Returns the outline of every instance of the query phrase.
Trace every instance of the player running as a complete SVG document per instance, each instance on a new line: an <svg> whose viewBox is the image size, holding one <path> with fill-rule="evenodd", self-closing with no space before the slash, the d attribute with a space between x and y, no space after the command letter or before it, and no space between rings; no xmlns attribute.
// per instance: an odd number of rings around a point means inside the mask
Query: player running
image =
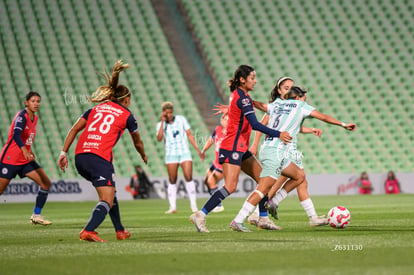
<svg viewBox="0 0 414 275"><path fill-rule="evenodd" d="M34 91L30 91L25 97L24 103L26 107L17 113L14 118L11 125L7 141L2 150L0 157L0 195L2 194L12 179L18 175L22 178L27 177L37 183L40 187L37 195L34 209L29 221L34 225L38 224L45 225L49 225L53 223L40 215L43 208L47 200L51 182L41 166L36 162L35 157L31 149L33 143L36 135L36 126L38 121L38 117L35 113L39 110L40 106L41 98L40 94Z"/></svg>
<svg viewBox="0 0 414 275"><path fill-rule="evenodd" d="M309 219L309 224L312 226L319 226L327 224L327 219L322 216L318 216L313 203L307 190L308 184L306 177L303 183L296 187L299 200ZM270 214L276 219L278 219L278 206L282 200L286 198L288 193L295 188L290 184L286 184L278 190L275 188L286 182L289 179L281 175L277 180L278 182L271 189L268 194L269 199L266 205ZM270 99L270 103L278 99L283 99L283 97L294 85L293 79L289 77L280 77L277 81L271 92ZM302 153L296 149L296 144L292 144L291 150L296 150L290 155L295 156L294 163L302 169L304 168L302 160ZM257 154L260 138L262 134L260 132L256 132L254 138L250 151L255 155ZM301 127L300 133L312 133L320 138L322 130L314 128ZM266 113L260 123L267 124L269 120L269 117ZM255 218L253 213L248 219L249 223L254 223L257 218Z"/></svg>
<svg viewBox="0 0 414 275"><path fill-rule="evenodd" d="M212 135L207 141L202 149L202 153L205 153L214 143L215 147L215 159L208 170L205 178L204 182L208 188L210 195L214 194L217 190L217 183L224 178L222 166L219 162L219 149L222 141L225 136L227 131L226 129L227 125L228 116L227 114L223 114L220 120L220 125L216 127ZM211 212L215 213L224 211L224 207L221 203L215 207Z"/></svg>
<svg viewBox="0 0 414 275"><path fill-rule="evenodd" d="M99 201L93 210L90 218L88 222L80 233L80 240L95 242L107 242L96 235L99 235L95 230L104 220L108 212L116 232L116 236L118 240L122 240L130 238L131 234L122 226L119 207L117 198L115 194L116 190L114 178L113 153L113 148L126 128L130 132L135 148L140 155L143 161L147 163L147 156L145 152L143 142L138 131L138 125L134 116L128 108L131 102L131 93L127 87L123 85L118 85L119 74L130 66L118 60L113 67L111 76L106 71L103 75L107 84L98 88L96 92L92 95L91 101L100 103L91 109L87 110L78 120L73 126L66 137L58 162L59 167L64 171L68 166L67 153L71 145L79 132L82 132L79 138L75 151L75 163L78 173L92 183L98 193Z"/></svg>
<svg viewBox="0 0 414 275"><path fill-rule="evenodd" d="M210 212L223 200L236 190L238 181L239 175L242 170L248 175L258 182L261 169L261 165L253 155L248 150L249 146L250 136L252 129L261 131L272 137L279 138L284 142L289 142L291 138L287 132L281 132L269 128L258 122L254 112L253 103L251 98L249 92L253 90L257 82L256 77L256 73L252 67L247 65L241 65L236 70L233 77L228 83L231 93L228 111L228 122L226 134L221 144L219 152L219 163L222 164L225 183L223 187L219 188L209 199L201 209L189 217L194 224L198 232L203 232L208 233L209 231L206 227L206 215ZM267 217L266 223L271 222Z"/></svg>
<svg viewBox="0 0 414 275"><path fill-rule="evenodd" d="M259 202L269 191L272 186L278 182L276 181L281 174L289 179L286 184L296 187L304 181L305 177L304 171L295 164L296 144L297 134L299 133L303 119L307 117L312 117L330 124L341 126L350 131L355 130L356 125L352 123L346 124L328 115L321 113L305 102L307 92L298 87L294 86L290 90L285 96L286 100L276 99L273 103L267 104L256 102L254 106L270 115L268 126L279 131L288 131L293 138L291 144L284 144L280 140L267 136L261 148L260 157L263 167L260 176L260 181L255 191L246 200L238 214L230 225L233 230L243 232L251 232L244 224L245 219L252 213ZM281 187L282 183L278 183L277 190Z"/></svg>

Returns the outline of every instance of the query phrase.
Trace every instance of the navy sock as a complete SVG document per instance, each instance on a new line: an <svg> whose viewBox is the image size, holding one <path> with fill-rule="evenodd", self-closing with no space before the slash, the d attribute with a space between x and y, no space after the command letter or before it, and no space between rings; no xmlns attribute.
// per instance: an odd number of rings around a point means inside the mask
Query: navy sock
<svg viewBox="0 0 414 275"><path fill-rule="evenodd" d="M121 223L119 206L116 195L113 202L113 205L109 212L110 217L115 229L115 231L124 231L124 228Z"/></svg>
<svg viewBox="0 0 414 275"><path fill-rule="evenodd" d="M95 230L104 220L106 216L110 209L110 208L109 204L105 201L99 201L92 212L90 219L85 227L86 232L87 231L95 231Z"/></svg>
<svg viewBox="0 0 414 275"><path fill-rule="evenodd" d="M209 188L209 194L212 195L219 189L217 187L212 189Z"/></svg>
<svg viewBox="0 0 414 275"><path fill-rule="evenodd" d="M37 195L34 209L33 213L38 215L39 214L41 213L42 209L47 201L48 195L49 190L47 190L40 188Z"/></svg>
<svg viewBox="0 0 414 275"><path fill-rule="evenodd" d="M265 205L265 204L268 200L268 195L266 195L259 203L259 213L260 217L267 217L268 215L267 209L266 209L264 205Z"/></svg>
<svg viewBox="0 0 414 275"><path fill-rule="evenodd" d="M222 187L216 191L205 204L201 210L202 211L207 215L210 211L220 204L222 200L223 200L228 196L231 194L224 188L226 187Z"/></svg>
<svg viewBox="0 0 414 275"><path fill-rule="evenodd" d="M211 196L212 195L219 189L217 187L212 189L209 188L209 192ZM222 206L221 202L216 206Z"/></svg>

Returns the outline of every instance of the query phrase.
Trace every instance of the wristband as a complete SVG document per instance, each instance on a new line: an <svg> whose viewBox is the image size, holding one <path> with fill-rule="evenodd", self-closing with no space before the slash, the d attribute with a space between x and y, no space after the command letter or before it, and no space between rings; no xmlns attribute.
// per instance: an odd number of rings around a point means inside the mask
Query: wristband
<svg viewBox="0 0 414 275"><path fill-rule="evenodd" d="M345 127L347 125L343 122L341 123L342 127Z"/></svg>
<svg viewBox="0 0 414 275"><path fill-rule="evenodd" d="M61 151L60 156L62 156L67 157L67 152Z"/></svg>

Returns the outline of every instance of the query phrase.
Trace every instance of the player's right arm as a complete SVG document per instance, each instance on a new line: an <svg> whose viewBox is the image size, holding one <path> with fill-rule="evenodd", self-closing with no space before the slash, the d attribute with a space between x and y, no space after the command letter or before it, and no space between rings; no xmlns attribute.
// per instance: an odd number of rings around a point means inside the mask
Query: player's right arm
<svg viewBox="0 0 414 275"><path fill-rule="evenodd" d="M29 151L24 144L24 143L21 137L22 132L26 125L26 119L23 113L21 111L18 116L16 118L14 123L13 134L13 139L22 152L24 157L27 161L31 161L34 160L34 155L29 152Z"/></svg>
<svg viewBox="0 0 414 275"><path fill-rule="evenodd" d="M76 137L78 133L82 131L86 126L86 120L82 115L72 127L69 132L65 139L65 141L60 155L58 161L58 165L61 169L64 173L66 168L68 167L67 153L69 149Z"/></svg>
<svg viewBox="0 0 414 275"><path fill-rule="evenodd" d="M166 118L165 112L163 111L160 116L161 121L160 122L160 126L157 133L157 141L162 141L164 137L164 125Z"/></svg>
<svg viewBox="0 0 414 275"><path fill-rule="evenodd" d="M138 131L134 131L136 132L132 132L131 135L136 151L141 155L141 157L145 164L147 164L148 158L148 157L145 152L144 144L142 140Z"/></svg>
<svg viewBox="0 0 414 275"><path fill-rule="evenodd" d="M268 108L268 104L260 102L253 100L253 104L255 108L260 110L264 112L267 112Z"/></svg>

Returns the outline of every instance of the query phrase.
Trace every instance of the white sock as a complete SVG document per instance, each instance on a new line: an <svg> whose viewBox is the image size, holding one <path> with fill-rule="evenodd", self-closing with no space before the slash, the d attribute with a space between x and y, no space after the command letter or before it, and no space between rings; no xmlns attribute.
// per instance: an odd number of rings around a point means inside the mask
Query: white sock
<svg viewBox="0 0 414 275"><path fill-rule="evenodd" d="M304 209L306 213L309 218L317 216L315 208L313 203L311 199L309 198L301 202L301 204Z"/></svg>
<svg viewBox="0 0 414 275"><path fill-rule="evenodd" d="M255 206L251 204L246 200L243 205L238 214L235 218L234 221L237 223L243 223L248 216L253 212L256 207L257 206Z"/></svg>
<svg viewBox="0 0 414 275"><path fill-rule="evenodd" d="M275 195L272 200L276 205L279 205L280 202L287 197L288 194L284 188L281 188Z"/></svg>
<svg viewBox="0 0 414 275"><path fill-rule="evenodd" d="M190 182L185 182L185 187L189 197L191 208L193 210L197 209L196 194L195 186L194 181L188 181Z"/></svg>
<svg viewBox="0 0 414 275"><path fill-rule="evenodd" d="M168 183L167 193L170 206L169 210L176 210L176 205L177 189L177 185L175 184Z"/></svg>
<svg viewBox="0 0 414 275"><path fill-rule="evenodd" d="M253 211L257 216L261 216L260 215L259 207L256 206L255 210Z"/></svg>

